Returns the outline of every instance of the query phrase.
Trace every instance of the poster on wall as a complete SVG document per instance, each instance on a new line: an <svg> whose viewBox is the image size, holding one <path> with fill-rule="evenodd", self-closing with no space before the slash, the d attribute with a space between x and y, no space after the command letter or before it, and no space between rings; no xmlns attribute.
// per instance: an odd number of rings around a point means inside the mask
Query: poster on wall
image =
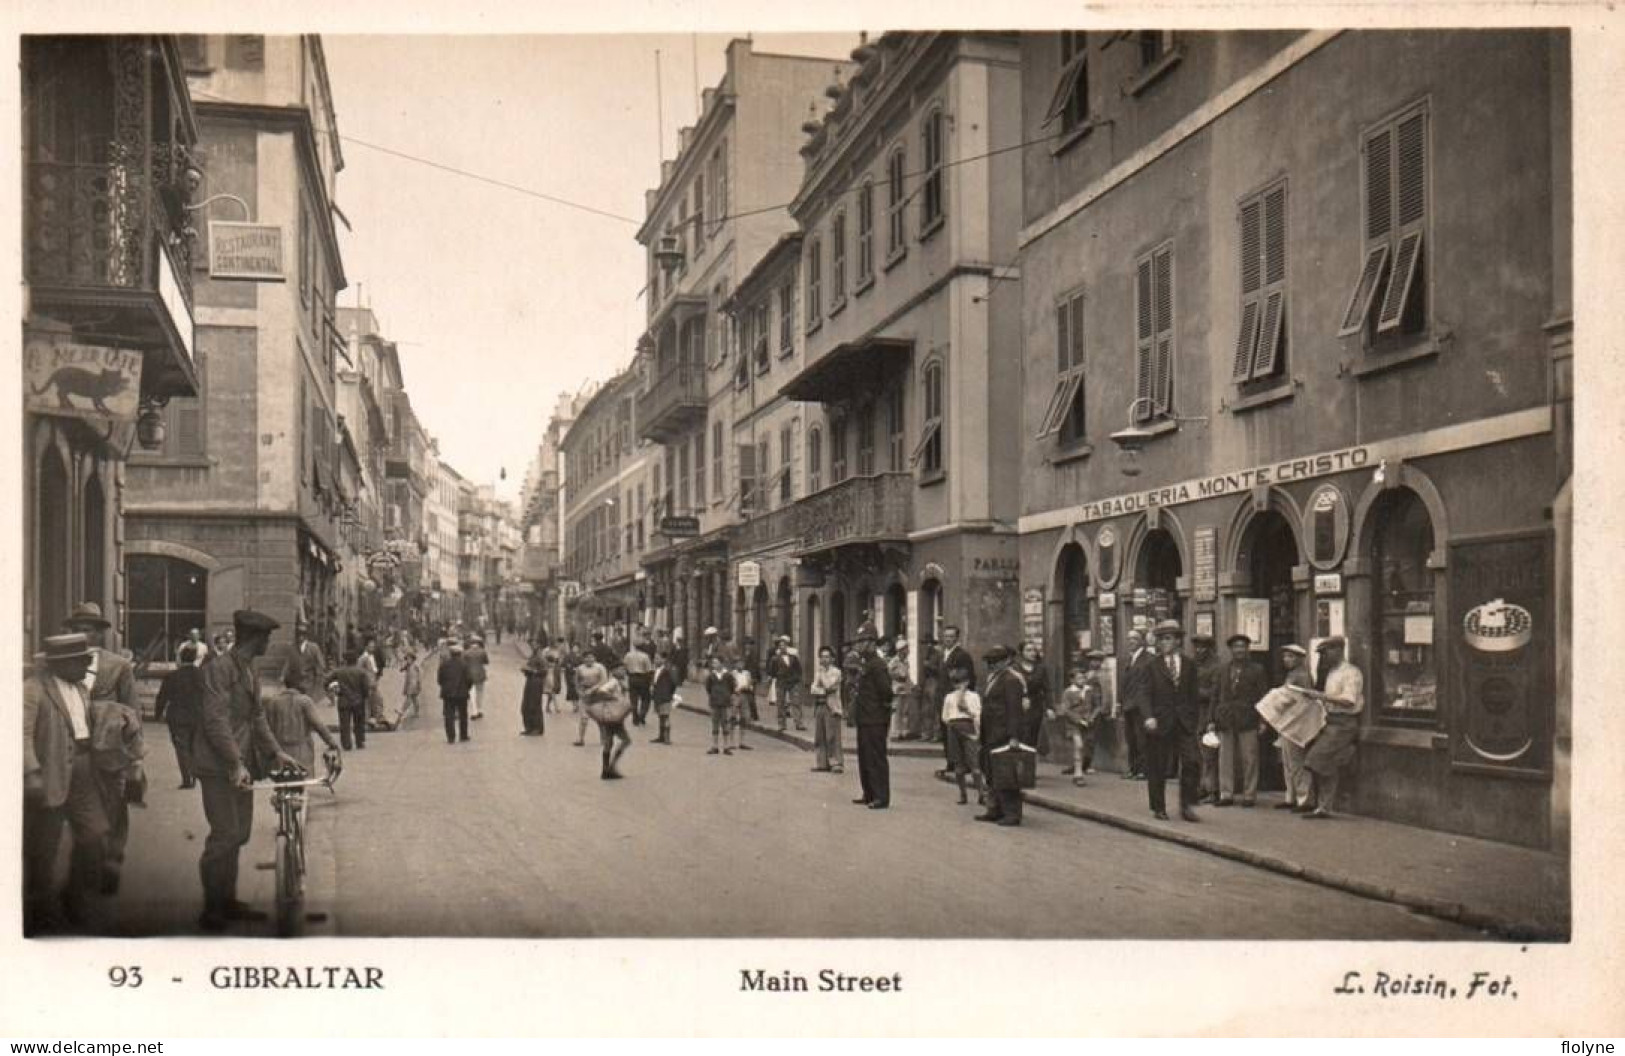
<svg viewBox="0 0 1625 1056"><path fill-rule="evenodd" d="M1318 639L1345 635L1344 614L1344 600L1340 598L1318 600L1316 604L1316 625L1314 636Z"/></svg>
<svg viewBox="0 0 1625 1056"><path fill-rule="evenodd" d="M1113 616L1108 612L1100 614L1098 622L1099 638L1098 648L1108 657L1107 664L1111 663L1116 651L1115 636L1115 622Z"/></svg>
<svg viewBox="0 0 1625 1056"><path fill-rule="evenodd" d="M1251 640L1253 649L1265 651L1270 650L1270 604L1268 598L1237 598L1237 631L1247 635Z"/></svg>
<svg viewBox="0 0 1625 1056"><path fill-rule="evenodd" d="M1449 563L1449 619L1438 640L1450 662L1449 677L1443 680L1455 721L1451 723L1453 764L1460 769L1545 776L1549 771L1549 736L1554 680L1550 602L1551 556L1547 535L1537 532L1451 543ZM1406 639L1413 633L1407 619Z"/></svg>
<svg viewBox="0 0 1625 1056"><path fill-rule="evenodd" d="M1022 634L1024 640L1037 639L1042 641L1044 630L1044 589L1037 587L1025 589L1022 596Z"/></svg>
<svg viewBox="0 0 1625 1056"><path fill-rule="evenodd" d="M1214 602L1217 598L1217 529L1209 526L1195 528L1193 540L1194 574L1193 584L1195 600L1199 602Z"/></svg>
<svg viewBox="0 0 1625 1056"><path fill-rule="evenodd" d="M1194 635L1212 637L1214 633L1214 614L1210 611L1196 612Z"/></svg>

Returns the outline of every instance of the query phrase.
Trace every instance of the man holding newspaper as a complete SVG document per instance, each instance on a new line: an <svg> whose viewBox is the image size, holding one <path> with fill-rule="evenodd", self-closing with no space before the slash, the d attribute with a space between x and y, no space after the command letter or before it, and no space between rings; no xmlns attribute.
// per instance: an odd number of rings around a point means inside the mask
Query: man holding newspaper
<svg viewBox="0 0 1625 1056"><path fill-rule="evenodd" d="M1302 817L1320 820L1332 817L1340 771L1352 759L1358 738L1359 716L1364 707L1363 676L1359 668L1345 660L1346 640L1339 636L1326 639L1317 646L1320 658L1313 690L1291 680L1265 697L1257 706L1260 713L1280 734L1283 740L1301 749L1302 766L1310 776L1312 809L1298 808Z"/></svg>

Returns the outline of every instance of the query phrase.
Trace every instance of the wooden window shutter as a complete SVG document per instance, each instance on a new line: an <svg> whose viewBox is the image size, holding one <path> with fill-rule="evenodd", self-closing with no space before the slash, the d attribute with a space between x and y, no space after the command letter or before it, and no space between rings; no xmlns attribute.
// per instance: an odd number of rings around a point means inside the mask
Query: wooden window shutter
<svg viewBox="0 0 1625 1056"><path fill-rule="evenodd" d="M1267 192L1263 201L1263 257L1264 285L1273 285L1285 280L1286 230L1285 204L1286 190L1283 185Z"/></svg>
<svg viewBox="0 0 1625 1056"><path fill-rule="evenodd" d="M1417 113L1401 121L1397 130L1397 225L1401 230L1421 221L1425 214L1425 113Z"/></svg>
<svg viewBox="0 0 1625 1056"><path fill-rule="evenodd" d="M1156 303L1156 390L1155 394L1156 408L1159 413L1168 413L1172 410L1173 380L1173 340L1171 250L1163 250L1153 256L1154 276L1153 281Z"/></svg>
<svg viewBox="0 0 1625 1056"><path fill-rule="evenodd" d="M1071 321L1070 331L1071 337L1071 368L1082 369L1084 357L1084 298L1081 293L1074 296L1070 301Z"/></svg>
<svg viewBox="0 0 1625 1056"><path fill-rule="evenodd" d="M1386 332L1399 326L1419 271L1423 238L1421 229L1404 234L1398 246L1390 280L1378 319L1378 333Z"/></svg>
<svg viewBox="0 0 1625 1056"><path fill-rule="evenodd" d="M1385 238L1392 229L1392 130L1385 129L1369 139L1366 144L1367 230L1367 239Z"/></svg>
<svg viewBox="0 0 1625 1056"><path fill-rule="evenodd" d="M1057 309L1057 371L1063 373L1070 369L1071 344L1070 329L1070 317L1069 306L1063 302Z"/></svg>
<svg viewBox="0 0 1625 1056"><path fill-rule="evenodd" d="M174 427L174 440L171 453L177 457L190 458L200 457L204 452L204 395L206 384L206 364L204 355L200 354L195 359L199 385L199 397L184 399L175 402Z"/></svg>
<svg viewBox="0 0 1625 1056"><path fill-rule="evenodd" d="M1390 246L1386 242L1368 248L1359 279L1346 308L1338 333L1340 337L1358 333L1365 324L1381 276L1388 259Z"/></svg>
<svg viewBox="0 0 1625 1056"><path fill-rule="evenodd" d="M1276 369L1284 318L1284 292L1278 290L1268 294L1265 301L1257 348L1256 363L1253 372L1253 377L1265 377Z"/></svg>
<svg viewBox="0 0 1625 1056"><path fill-rule="evenodd" d="M736 445L737 457L739 468L739 491L741 512L747 511L753 506L756 470L755 465L755 447L750 443Z"/></svg>
<svg viewBox="0 0 1625 1056"><path fill-rule="evenodd" d="M1259 313L1260 303L1256 300L1249 300L1243 305L1241 324L1233 364L1233 382L1243 382L1249 379L1258 332Z"/></svg>
<svg viewBox="0 0 1625 1056"><path fill-rule="evenodd" d="M1141 260L1137 268L1136 285L1136 316L1137 320L1135 369L1136 385L1136 420L1149 417L1153 393L1152 324L1152 265L1150 259Z"/></svg>
<svg viewBox="0 0 1625 1056"><path fill-rule="evenodd" d="M1261 230L1261 203L1255 200L1248 203L1241 209L1241 288L1244 295L1256 293L1262 285Z"/></svg>
<svg viewBox="0 0 1625 1056"><path fill-rule="evenodd" d="M1262 378L1274 373L1279 366L1285 328L1285 262L1286 248L1285 219L1285 186L1279 186L1267 192L1262 199L1263 221L1262 265L1266 294L1261 315L1261 325L1251 373L1252 378Z"/></svg>

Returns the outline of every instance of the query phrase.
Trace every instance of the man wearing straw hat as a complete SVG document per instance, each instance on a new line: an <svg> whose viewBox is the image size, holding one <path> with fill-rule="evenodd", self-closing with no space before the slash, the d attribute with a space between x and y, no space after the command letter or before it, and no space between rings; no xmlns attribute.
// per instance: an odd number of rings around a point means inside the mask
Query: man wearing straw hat
<svg viewBox="0 0 1625 1056"><path fill-rule="evenodd" d="M91 760L92 716L88 695L82 685L94 653L84 634L72 633L47 637L37 671L25 681L23 696L23 755L25 932L31 934L52 920L58 907L53 873L64 826L72 833L73 845L67 882L61 893L60 912L68 924L83 924L87 896L99 877L108 822Z"/></svg>
<svg viewBox="0 0 1625 1056"><path fill-rule="evenodd" d="M1184 630L1177 620L1163 620L1154 628L1157 655L1147 669L1146 687L1147 714L1143 718L1146 740L1147 776L1150 809L1157 820L1168 820L1163 787L1172 761L1177 760L1179 772L1179 807L1181 819L1191 823L1201 820L1193 808L1199 797L1200 758L1197 741L1200 714L1197 699L1197 673L1194 661L1180 650Z"/></svg>

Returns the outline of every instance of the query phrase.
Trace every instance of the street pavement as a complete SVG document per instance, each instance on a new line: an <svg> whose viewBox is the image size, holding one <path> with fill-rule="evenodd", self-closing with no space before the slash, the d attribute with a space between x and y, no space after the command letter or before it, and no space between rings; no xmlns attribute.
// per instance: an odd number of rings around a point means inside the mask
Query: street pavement
<svg viewBox="0 0 1625 1056"><path fill-rule="evenodd" d="M872 812L849 802L859 793L854 758L844 775L811 773L811 754L774 738L752 737L753 751L708 757L708 720L683 711L674 716L674 746L651 744L654 727L635 727L620 781L600 781L596 729L576 748L574 716L550 713L545 738L519 737L520 655L508 644L494 648L485 719L472 724L469 744L446 744L436 699L398 731L371 735L366 751L350 753L335 795L312 796L308 934L325 935L489 937L661 937L1230 938L1473 940L1479 931L1190 849L1053 812L1030 809L1020 830L975 823L926 760L894 760L892 809ZM148 725L153 807L136 813L124 891L96 910L99 929L121 935L190 934L199 906L196 860L206 828L197 791L176 792L173 755L161 726ZM242 896L270 908L270 835L275 823L262 796L253 841L243 854ZM235 934L268 934L268 924L238 925ZM384 693L393 704L398 676L385 676Z"/></svg>

